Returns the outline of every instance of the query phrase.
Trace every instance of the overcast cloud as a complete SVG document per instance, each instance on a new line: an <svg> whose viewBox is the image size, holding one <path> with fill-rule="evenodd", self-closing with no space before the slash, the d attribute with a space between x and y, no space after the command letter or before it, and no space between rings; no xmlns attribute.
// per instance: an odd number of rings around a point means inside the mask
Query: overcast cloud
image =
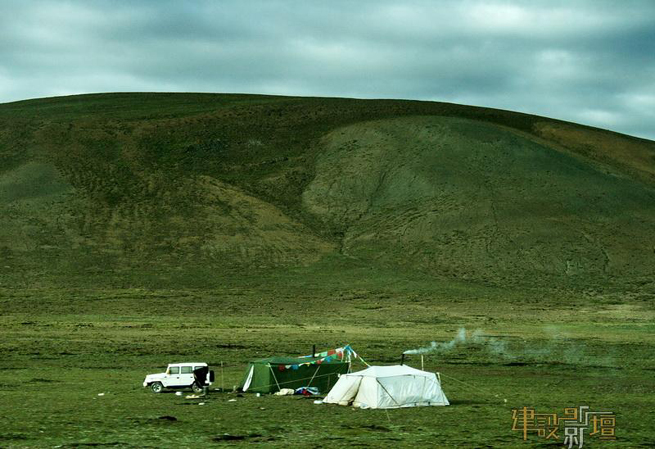
<svg viewBox="0 0 655 449"><path fill-rule="evenodd" d="M218 1L62 1L0 0L0 102L48 96L95 92L136 91L229 92L370 98L400 98L444 101L508 109L553 117L655 139L655 1L429 1L425 0L391 1L228 0Z"/></svg>

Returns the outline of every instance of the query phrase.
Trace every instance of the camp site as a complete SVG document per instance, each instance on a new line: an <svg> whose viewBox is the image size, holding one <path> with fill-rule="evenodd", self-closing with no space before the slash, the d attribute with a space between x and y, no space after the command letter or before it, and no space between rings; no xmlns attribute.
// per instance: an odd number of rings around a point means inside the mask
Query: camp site
<svg viewBox="0 0 655 449"><path fill-rule="evenodd" d="M210 405L215 400L237 403L245 401L245 394L253 394L259 399L264 394L279 396L297 396L303 399L313 399L313 405L336 405L364 409L390 409L441 406L451 405L442 389L440 374L428 372L405 365L403 356L399 365L383 366L371 366L349 345L317 353L314 347L311 355L296 357L284 357L276 356L250 361L238 387L234 386L231 391L224 384L223 363L220 368L220 387L216 387L216 374L206 363L170 363L164 373L146 376L143 385L158 394L167 389L191 389L194 394L185 395L178 391L175 396L182 396L192 404L200 406ZM365 369L353 371L353 362L365 365ZM216 438L228 440L239 437L226 434Z"/></svg>
<svg viewBox="0 0 655 449"><path fill-rule="evenodd" d="M290 0L0 0L0 449L199 448L259 446L265 448L655 448L655 0L439 0L310 1Z"/></svg>
<svg viewBox="0 0 655 449"><path fill-rule="evenodd" d="M249 392L258 394L293 395L310 396L318 400L314 403L336 404L364 408L389 408L449 405L441 386L438 374L430 373L403 365L389 366L371 366L348 345L335 349L300 357L272 357L251 361L238 388L234 387L231 393L244 393ZM170 363L164 373L146 376L142 386L151 388L153 393L160 393L165 389L186 388L201 396L189 395L187 399L209 400L209 386L216 382L215 372L204 363ZM368 368L352 373L352 362L358 360ZM221 386L210 391L225 393L223 367L221 363Z"/></svg>

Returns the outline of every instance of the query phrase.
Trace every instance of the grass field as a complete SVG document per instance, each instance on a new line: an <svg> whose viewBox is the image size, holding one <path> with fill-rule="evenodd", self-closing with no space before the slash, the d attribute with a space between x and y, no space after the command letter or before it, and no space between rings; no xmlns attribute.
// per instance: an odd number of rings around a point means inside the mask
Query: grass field
<svg viewBox="0 0 655 449"><path fill-rule="evenodd" d="M313 279L311 272L302 269L295 273L275 273L255 279L236 278L212 289L40 289L0 290L0 330L1 447L72 447L95 446L137 447L190 446L247 442L273 446L411 446L532 447L549 443L533 434L525 443L520 432L511 432L511 409L530 406L544 413L563 413L563 408L587 405L593 409L616 412L616 443L587 439L594 446L651 447L655 442L653 418L655 379L655 309L651 294L514 290L439 282L416 277L378 273L380 277ZM385 411L357 410L347 407L316 405L308 399L213 392L208 399L194 400L167 393L156 395L141 386L144 376L176 361L207 361L218 371L216 387L238 385L248 359L273 355L298 355L310 352L312 343L324 349L349 343L371 364L397 363L403 350L449 341L465 328L468 339L449 350L426 355L426 369L442 372L443 387L453 406ZM408 363L420 368L420 358L410 355Z"/></svg>

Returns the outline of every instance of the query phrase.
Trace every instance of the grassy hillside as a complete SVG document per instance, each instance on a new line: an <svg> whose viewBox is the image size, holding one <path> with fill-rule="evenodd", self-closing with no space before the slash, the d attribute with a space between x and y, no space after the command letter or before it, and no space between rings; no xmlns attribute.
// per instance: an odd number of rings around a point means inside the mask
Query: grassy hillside
<svg viewBox="0 0 655 449"><path fill-rule="evenodd" d="M354 266L503 285L527 283L585 285L613 283L647 285L655 272L655 142L529 115L445 103L200 94L103 94L33 100L0 105L0 282L5 286L73 285L148 286L169 284L208 287L235 273L299 270L337 274Z"/></svg>

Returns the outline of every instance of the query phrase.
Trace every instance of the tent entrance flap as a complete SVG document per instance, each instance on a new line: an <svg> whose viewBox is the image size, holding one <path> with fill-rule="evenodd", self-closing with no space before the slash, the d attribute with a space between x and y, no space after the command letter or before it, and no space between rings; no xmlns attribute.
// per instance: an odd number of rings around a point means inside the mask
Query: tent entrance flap
<svg viewBox="0 0 655 449"><path fill-rule="evenodd" d="M360 389L360 385L363 378L359 376L354 376L346 375L341 377L337 383L330 391L324 402L333 403L337 403L340 405L351 405L356 399L356 397Z"/></svg>
<svg viewBox="0 0 655 449"><path fill-rule="evenodd" d="M251 366L245 380L244 380L242 388L243 392L247 391L251 384L254 373L254 366Z"/></svg>

